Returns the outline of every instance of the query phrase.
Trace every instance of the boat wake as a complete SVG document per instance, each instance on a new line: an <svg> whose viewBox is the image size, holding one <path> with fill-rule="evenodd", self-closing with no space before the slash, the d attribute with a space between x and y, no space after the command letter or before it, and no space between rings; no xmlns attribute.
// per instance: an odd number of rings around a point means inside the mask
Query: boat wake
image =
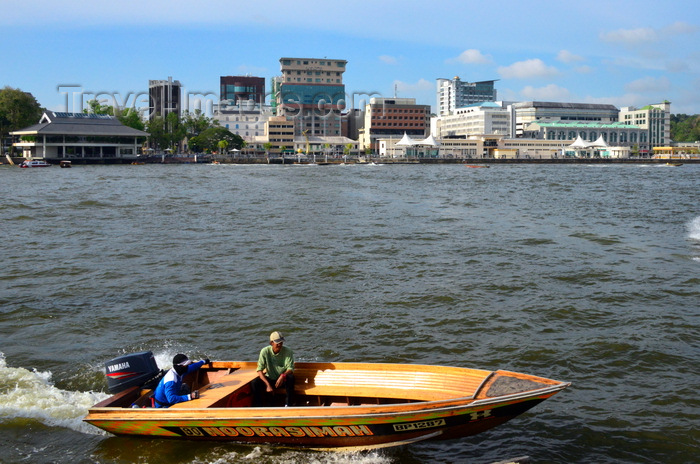
<svg viewBox="0 0 700 464"><path fill-rule="evenodd" d="M689 222L687 226L688 232L688 238L698 242L698 251L700 251L700 217L696 217L695 219ZM692 258L695 262L696 261L700 262L700 256L696 256Z"/></svg>
<svg viewBox="0 0 700 464"><path fill-rule="evenodd" d="M32 371L22 368L7 367L4 354L0 352L0 422L7 422L19 419L28 419L35 420L52 427L63 427L87 434L105 434L104 432L82 421L88 410L94 404L110 396L105 393L97 392L76 392L61 390L53 385L51 379L51 372Z"/></svg>
<svg viewBox="0 0 700 464"><path fill-rule="evenodd" d="M688 223L688 233L689 231L688 237L691 239L695 240L700 241L700 217L698 217Z"/></svg>

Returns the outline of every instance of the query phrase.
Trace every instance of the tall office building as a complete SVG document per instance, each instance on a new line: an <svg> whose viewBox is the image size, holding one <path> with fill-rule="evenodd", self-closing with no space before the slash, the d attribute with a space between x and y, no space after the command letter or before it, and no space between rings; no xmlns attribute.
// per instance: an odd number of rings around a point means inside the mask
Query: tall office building
<svg viewBox="0 0 700 464"><path fill-rule="evenodd" d="M341 111L345 106L345 87L342 80L347 60L306 58L285 58L280 59L282 76L273 79L273 99L278 114L294 121L295 135L324 136L341 136Z"/></svg>
<svg viewBox="0 0 700 464"><path fill-rule="evenodd" d="M173 112L177 113L179 118L181 114L181 83L178 81L173 81L171 76L166 80L149 80L149 119L153 119L157 115L164 117Z"/></svg>
<svg viewBox="0 0 700 464"><path fill-rule="evenodd" d="M261 77L245 76L220 76L220 101L228 101L228 106L240 106L241 103L245 103L252 100L256 105L262 105L265 100L265 79Z"/></svg>
<svg viewBox="0 0 700 464"><path fill-rule="evenodd" d="M630 107L622 107L619 114L619 121L624 124L637 126L644 131L638 142L640 153L653 153L653 146L668 146L671 142L670 130L671 102L665 101L661 103L648 105L642 108Z"/></svg>
<svg viewBox="0 0 700 464"><path fill-rule="evenodd" d="M475 82L463 82L458 76L451 79L437 78L437 93L438 115L442 116L454 114L456 110L473 104L485 102L496 102L497 92L494 86L495 80Z"/></svg>
<svg viewBox="0 0 700 464"><path fill-rule="evenodd" d="M430 134L430 105L417 104L415 98L376 98L371 98L365 109L364 128L359 130L360 148L370 148L374 151L379 150L376 142L378 138L394 137L399 139L405 134L412 137L423 138Z"/></svg>

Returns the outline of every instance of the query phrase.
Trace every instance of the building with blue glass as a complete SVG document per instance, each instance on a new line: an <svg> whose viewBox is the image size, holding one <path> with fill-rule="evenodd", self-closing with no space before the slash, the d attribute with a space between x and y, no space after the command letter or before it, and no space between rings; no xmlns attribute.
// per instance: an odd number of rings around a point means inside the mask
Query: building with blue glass
<svg viewBox="0 0 700 464"><path fill-rule="evenodd" d="M343 75L347 64L347 60L312 58L281 58L280 63L282 75L273 80L272 98L273 104L278 115L286 117L294 121L296 135L306 134L312 136L341 136L341 112L345 107L345 87L343 83Z"/></svg>
<svg viewBox="0 0 700 464"><path fill-rule="evenodd" d="M456 110L473 104L485 102L496 102L497 92L494 86L495 80L472 82L463 81L457 76L452 79L437 78L437 93L438 115L443 116L455 114Z"/></svg>

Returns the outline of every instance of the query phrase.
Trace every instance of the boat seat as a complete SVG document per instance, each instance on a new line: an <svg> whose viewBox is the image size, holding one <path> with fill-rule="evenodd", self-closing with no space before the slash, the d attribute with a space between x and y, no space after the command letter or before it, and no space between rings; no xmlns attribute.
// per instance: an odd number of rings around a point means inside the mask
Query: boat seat
<svg viewBox="0 0 700 464"><path fill-rule="evenodd" d="M209 408L221 400L237 390L245 386L258 376L256 368L242 368L218 378L215 382L207 385L199 389L200 397L194 400L178 403L169 407L172 409Z"/></svg>
<svg viewBox="0 0 700 464"><path fill-rule="evenodd" d="M308 395L337 396L371 397L400 398L418 401L433 401L457 398L472 397L488 375L489 371L474 371L467 373L447 370L439 374L410 371L368 371L356 370L351 372L345 371L322 370L316 371L297 369L295 373L296 380L295 389L298 393Z"/></svg>

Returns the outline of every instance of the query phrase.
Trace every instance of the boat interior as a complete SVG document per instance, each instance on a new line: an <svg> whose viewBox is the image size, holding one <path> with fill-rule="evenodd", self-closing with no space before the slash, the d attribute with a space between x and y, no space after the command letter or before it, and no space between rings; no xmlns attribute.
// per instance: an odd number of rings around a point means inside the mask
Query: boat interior
<svg viewBox="0 0 700 464"><path fill-rule="evenodd" d="M297 363L295 367L295 406L346 406L396 404L419 402L475 398L477 393L492 375L493 371L436 366L348 363ZM252 403L251 383L257 376L257 364L253 362L215 362L184 378L191 391L199 390L200 398L174 405L170 409L251 407ZM97 407L149 407L151 391L140 387L132 387L94 406ZM266 405L271 407L284 406L285 388L279 388L266 396Z"/></svg>

